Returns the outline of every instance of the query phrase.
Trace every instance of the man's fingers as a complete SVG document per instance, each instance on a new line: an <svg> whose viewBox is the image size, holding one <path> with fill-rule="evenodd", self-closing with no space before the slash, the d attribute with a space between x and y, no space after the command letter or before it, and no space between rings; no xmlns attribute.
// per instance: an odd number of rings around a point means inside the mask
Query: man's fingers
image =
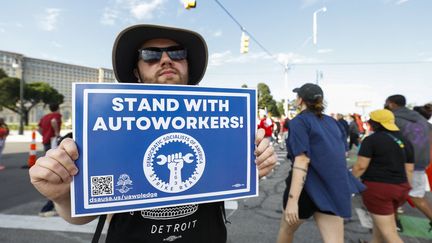
<svg viewBox="0 0 432 243"><path fill-rule="evenodd" d="M56 148L58 149L52 149L48 151L47 152L45 157L43 157L47 159L40 161L43 162L47 162L45 163L44 163L44 167L57 171L57 169L62 169L58 166L63 166L67 172L71 175L75 175L78 171L74 161L66 151L60 148Z"/></svg>
<svg viewBox="0 0 432 243"><path fill-rule="evenodd" d="M259 178L260 178L267 175L272 171L273 167L274 166L270 166L262 169L259 169Z"/></svg>
<svg viewBox="0 0 432 243"><path fill-rule="evenodd" d="M264 138L260 140L259 143L255 144L257 145L255 151L255 155L258 157L259 156L269 147L270 143L269 139L264 139Z"/></svg>
<svg viewBox="0 0 432 243"><path fill-rule="evenodd" d="M267 147L260 155L256 157L256 163L259 169L263 168L270 165L275 162L276 162L277 159L276 156L274 149L271 145L270 147Z"/></svg>
<svg viewBox="0 0 432 243"><path fill-rule="evenodd" d="M38 159L36 163L37 167L40 167L45 169L49 172L56 175L60 178L61 181L57 181L56 177L55 180L50 180L54 178L50 176L45 173L43 174L48 177L45 180L55 183L66 182L70 182L72 179L72 174L60 163L56 160L50 157L45 157Z"/></svg>
<svg viewBox="0 0 432 243"><path fill-rule="evenodd" d="M255 144L258 145L263 139L265 135L265 130L261 128L257 130L255 138Z"/></svg>
<svg viewBox="0 0 432 243"><path fill-rule="evenodd" d="M65 151L73 161L77 160L79 156L78 151L76 144L74 140L70 138L66 138L60 143L59 148Z"/></svg>
<svg viewBox="0 0 432 243"><path fill-rule="evenodd" d="M51 182L57 184L61 183L62 182L62 178L60 176L49 169L38 165L35 165L30 168L29 172L31 176L31 183L36 185L37 184L42 181Z"/></svg>

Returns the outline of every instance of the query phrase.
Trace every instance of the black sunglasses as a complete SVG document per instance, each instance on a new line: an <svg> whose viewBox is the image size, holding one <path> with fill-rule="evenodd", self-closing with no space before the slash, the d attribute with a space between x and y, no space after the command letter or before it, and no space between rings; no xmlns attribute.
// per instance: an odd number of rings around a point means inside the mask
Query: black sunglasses
<svg viewBox="0 0 432 243"><path fill-rule="evenodd" d="M149 47L138 50L139 54L139 58L146 62L151 63L160 61L163 52L167 53L171 60L176 61L183 60L187 58L187 51L184 47L180 46L171 46L169 47L163 48L153 47Z"/></svg>

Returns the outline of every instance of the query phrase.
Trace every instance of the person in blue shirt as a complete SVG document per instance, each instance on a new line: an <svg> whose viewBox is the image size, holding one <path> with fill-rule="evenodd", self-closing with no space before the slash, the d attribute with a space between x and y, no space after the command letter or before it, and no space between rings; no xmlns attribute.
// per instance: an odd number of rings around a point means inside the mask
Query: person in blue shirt
<svg viewBox="0 0 432 243"><path fill-rule="evenodd" d="M293 161L292 168L286 180L286 187L283 198L284 211L282 216L278 238L278 243L292 242L295 232L304 220L313 216L319 229L324 242L339 243L344 242L344 234L343 219L351 216L351 195L364 190L364 186L348 171L345 156L347 149L347 144L343 127L333 118L323 113L325 107L323 101L324 95L322 90L318 85L307 83L292 91L298 94L295 103L301 111L289 124L289 133L287 141L287 148L290 160Z"/></svg>

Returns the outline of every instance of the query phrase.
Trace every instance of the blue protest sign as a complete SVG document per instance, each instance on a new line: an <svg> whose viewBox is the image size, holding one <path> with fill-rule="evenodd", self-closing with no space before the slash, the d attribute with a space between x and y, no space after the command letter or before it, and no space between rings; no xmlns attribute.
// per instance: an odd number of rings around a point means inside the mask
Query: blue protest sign
<svg viewBox="0 0 432 243"><path fill-rule="evenodd" d="M253 155L256 126L256 91L251 89L229 89L174 85L118 84L105 84L77 83L73 86L73 119L74 138L77 144L80 156L76 163L80 172L75 176L71 187L72 207L72 216L80 216L132 211L151 208L217 201L255 196L258 194L258 177Z"/></svg>

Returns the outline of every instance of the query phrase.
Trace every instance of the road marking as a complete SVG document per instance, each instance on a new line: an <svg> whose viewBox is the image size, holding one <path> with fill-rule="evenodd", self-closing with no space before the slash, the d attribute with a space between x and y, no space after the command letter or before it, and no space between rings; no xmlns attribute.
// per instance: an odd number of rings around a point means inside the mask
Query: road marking
<svg viewBox="0 0 432 243"><path fill-rule="evenodd" d="M225 209L232 210L237 210L238 208L238 202L236 201L225 201Z"/></svg>
<svg viewBox="0 0 432 243"><path fill-rule="evenodd" d="M94 233L97 223L97 219L87 224L83 225L73 225L68 223L60 217L44 217L25 215L20 215L0 214L0 228L19 229L39 230L56 231L72 232L85 233ZM104 227L104 233L106 233L106 227Z"/></svg>
<svg viewBox="0 0 432 243"><path fill-rule="evenodd" d="M355 210L359 218L361 225L365 228L367 228L372 229L373 227L372 220L368 213L364 210L360 208L355 208Z"/></svg>

